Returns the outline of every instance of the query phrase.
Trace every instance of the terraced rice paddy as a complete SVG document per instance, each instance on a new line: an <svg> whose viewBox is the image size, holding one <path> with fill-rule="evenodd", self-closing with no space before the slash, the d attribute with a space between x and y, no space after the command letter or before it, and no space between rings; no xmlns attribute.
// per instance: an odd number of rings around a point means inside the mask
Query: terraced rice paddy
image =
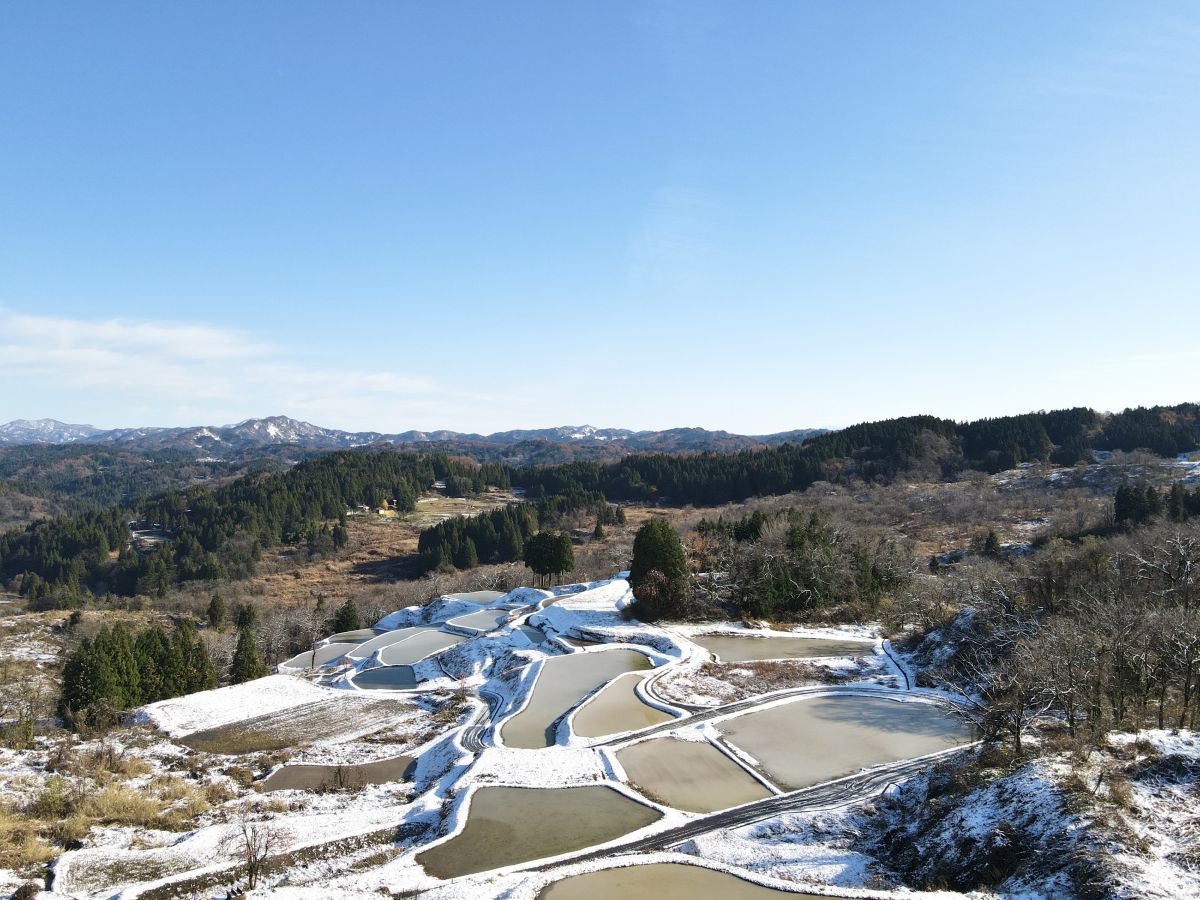
<svg viewBox="0 0 1200 900"><path fill-rule="evenodd" d="M472 795L464 829L449 840L417 855L416 860L431 876L446 879L564 853L607 842L650 824L660 818L660 814L608 787L588 786L549 789L482 787Z"/></svg>
<svg viewBox="0 0 1200 900"><path fill-rule="evenodd" d="M528 705L501 728L501 739L506 746L525 749L534 749L552 746L555 741L554 728L556 721L597 688L623 673L651 668L650 660L645 654L627 649L612 649L551 658L544 662Z"/></svg>
<svg viewBox="0 0 1200 900"><path fill-rule="evenodd" d="M305 651L298 654L281 664L284 668L299 669L307 669L319 667L353 652L360 644L345 642L336 642L316 648L315 650Z"/></svg>
<svg viewBox="0 0 1200 900"><path fill-rule="evenodd" d="M341 632L330 636L326 639L331 642L358 643L369 640L380 633L371 628L364 628L351 631Z"/></svg>
<svg viewBox="0 0 1200 900"><path fill-rule="evenodd" d="M419 683L411 666L386 666L364 670L353 676L352 681L356 687L367 690L411 690L416 688Z"/></svg>
<svg viewBox="0 0 1200 900"><path fill-rule="evenodd" d="M705 900L710 897L725 900L830 900L816 895L778 890L749 882L730 874L692 865L673 863L657 863L612 868L570 877L548 885L538 896L538 900L594 900L617 897L627 900Z"/></svg>
<svg viewBox="0 0 1200 900"><path fill-rule="evenodd" d="M265 792L292 789L311 791L353 789L367 785L409 780L416 761L405 755L373 762L355 765L316 765L306 764L286 765L278 769L261 782L261 790Z"/></svg>
<svg viewBox="0 0 1200 900"><path fill-rule="evenodd" d="M509 611L488 609L449 620L448 624L460 627L475 629L484 632L493 630L506 621L509 615Z"/></svg>
<svg viewBox="0 0 1200 900"><path fill-rule="evenodd" d="M775 636L699 635L690 638L693 642L715 654L723 662L738 662L777 659L797 659L871 655L874 651L874 644L860 641Z"/></svg>
<svg viewBox="0 0 1200 900"><path fill-rule="evenodd" d="M485 590L482 591L448 594L448 598L467 601L483 605L490 605L500 598L505 596L504 592Z"/></svg>
<svg viewBox="0 0 1200 900"><path fill-rule="evenodd" d="M675 716L644 703L636 694L635 687L643 679L638 673L628 673L618 677L589 700L575 714L572 720L572 731L580 737L598 737L636 730L672 720Z"/></svg>
<svg viewBox="0 0 1200 900"><path fill-rule="evenodd" d="M371 639L360 644L348 654L352 659L368 659L376 652L392 645L398 643L425 632L435 632L439 631L439 626L413 626L415 627L402 628L376 635Z"/></svg>
<svg viewBox="0 0 1200 900"><path fill-rule="evenodd" d="M412 665L429 656L439 652L466 640L464 637L435 630L428 630L386 647L380 652L380 660L386 665Z"/></svg>
<svg viewBox="0 0 1200 900"><path fill-rule="evenodd" d="M627 747L617 752L617 758L631 783L640 788L648 797L678 809L693 812L713 812L771 796L771 792L734 761L707 742L684 741L671 738L656 738Z"/></svg>
<svg viewBox="0 0 1200 900"><path fill-rule="evenodd" d="M412 707L396 700L362 697L342 691L347 695L318 701L192 733L181 738L180 742L193 749L218 754L239 754L271 751L298 747L318 742L335 743L380 730L398 721Z"/></svg>
<svg viewBox="0 0 1200 900"><path fill-rule="evenodd" d="M949 748L972 740L967 728L942 707L920 702L905 702L879 697L839 694L791 701L720 722L716 727L730 742L757 760L765 774L776 784L791 791L854 773L860 769L915 757Z"/></svg>

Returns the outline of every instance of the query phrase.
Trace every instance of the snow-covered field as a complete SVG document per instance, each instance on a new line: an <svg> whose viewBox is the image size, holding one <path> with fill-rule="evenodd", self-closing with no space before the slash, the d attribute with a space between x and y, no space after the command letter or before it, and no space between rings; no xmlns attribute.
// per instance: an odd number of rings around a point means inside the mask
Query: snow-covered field
<svg viewBox="0 0 1200 900"><path fill-rule="evenodd" d="M285 898L369 897L408 891L437 899L498 897L532 900L550 881L615 864L688 861L770 886L839 897L954 897L961 893L911 891L900 873L881 863L879 821L917 822L929 801L931 781L922 777L890 792L878 815L870 802L776 813L749 824L713 827L670 848L579 862L577 850L563 854L555 868L523 864L439 882L416 859L429 846L461 838L470 818L471 798L478 790L500 786L537 789L606 786L659 816L633 836L655 835L702 817L665 806L631 787L613 749L572 734L570 712L556 724L554 745L530 751L499 746L497 730L528 703L546 659L567 654L603 653L614 647L639 650L657 666L638 687L642 701L678 715L654 733L713 744L734 764L758 776L755 760L733 745L708 721L693 722L673 701L704 707L729 701L720 685L745 685L756 671L822 673L814 682L850 680L894 698L941 702L931 691L904 691L910 675L873 627L750 629L740 625L648 626L621 615L632 599L628 584L621 578L545 591L523 588L488 604L449 598L397 611L377 623L380 630L439 623L488 608L513 612L516 617L419 663L422 683L416 691L357 690L353 673L378 662L340 658L313 675L283 675L152 704L137 712L141 744L128 750L144 761L146 785L166 771L188 771L198 784L220 784L224 793L184 832L129 826L97 829L55 863L51 898L133 898L156 887L186 896L221 897L237 882L242 822L252 820L270 824L275 862L255 895ZM1132 759L1131 795L1121 815L1144 849L1116 860L1130 884L1144 878L1152 898L1200 894L1194 775L1200 773L1200 743L1190 733L1146 732L1139 744L1117 738L1111 754ZM944 856L953 848L968 860L1017 826L1042 852L1092 847L1091 814L1073 808L1067 783L1079 773L1067 760L1041 760L976 787L910 840ZM401 754L418 759L412 779L327 794L292 789L260 795L239 771L260 778L283 762L349 763ZM791 662L713 664L713 657L691 639L703 633L870 641L875 651L863 657L835 656ZM197 735L272 729L297 738L285 751L208 752L180 746ZM36 762L44 753L0 755L5 790L11 798L46 775ZM995 897L1055 897L1064 884L1033 870L1000 886ZM535 643L522 627L539 629L547 639ZM598 641L595 646L575 647L562 638Z"/></svg>

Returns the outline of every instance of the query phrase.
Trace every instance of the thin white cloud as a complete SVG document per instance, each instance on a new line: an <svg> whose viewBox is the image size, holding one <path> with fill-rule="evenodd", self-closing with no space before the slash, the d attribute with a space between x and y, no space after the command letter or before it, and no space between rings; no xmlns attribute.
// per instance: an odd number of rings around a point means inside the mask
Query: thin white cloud
<svg viewBox="0 0 1200 900"><path fill-rule="evenodd" d="M429 377L351 365L349 355L333 354L315 365L301 359L298 354L241 331L201 323L149 322L120 319L88 320L0 311L0 381L17 389L13 394L74 397L76 408L87 406L97 413L88 417L109 424L219 424L256 415L283 413L336 427L379 430L406 429L420 423L460 421L489 400L451 390ZM160 417L151 421L129 421L131 409Z"/></svg>

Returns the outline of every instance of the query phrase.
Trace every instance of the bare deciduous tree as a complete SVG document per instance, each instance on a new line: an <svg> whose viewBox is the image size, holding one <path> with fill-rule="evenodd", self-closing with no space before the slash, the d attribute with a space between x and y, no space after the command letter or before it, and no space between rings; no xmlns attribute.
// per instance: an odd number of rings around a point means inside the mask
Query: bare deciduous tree
<svg viewBox="0 0 1200 900"><path fill-rule="evenodd" d="M235 820L236 830L228 839L228 847L239 859L243 865L249 890L253 890L257 885L269 857L287 842L288 832L270 820L256 803L252 806L243 806L239 811Z"/></svg>

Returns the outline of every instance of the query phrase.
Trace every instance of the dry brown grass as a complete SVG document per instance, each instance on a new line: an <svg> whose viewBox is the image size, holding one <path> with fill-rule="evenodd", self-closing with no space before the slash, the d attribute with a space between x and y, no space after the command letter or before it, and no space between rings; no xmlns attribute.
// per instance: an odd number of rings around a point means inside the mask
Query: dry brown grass
<svg viewBox="0 0 1200 900"><path fill-rule="evenodd" d="M2 805L0 809L0 868L24 870L32 866L46 863L57 855L57 851L38 834L37 823L8 805Z"/></svg>
<svg viewBox="0 0 1200 900"><path fill-rule="evenodd" d="M79 806L79 813L102 824L149 826L157 822L164 805L161 800L128 786L113 784L85 797Z"/></svg>

